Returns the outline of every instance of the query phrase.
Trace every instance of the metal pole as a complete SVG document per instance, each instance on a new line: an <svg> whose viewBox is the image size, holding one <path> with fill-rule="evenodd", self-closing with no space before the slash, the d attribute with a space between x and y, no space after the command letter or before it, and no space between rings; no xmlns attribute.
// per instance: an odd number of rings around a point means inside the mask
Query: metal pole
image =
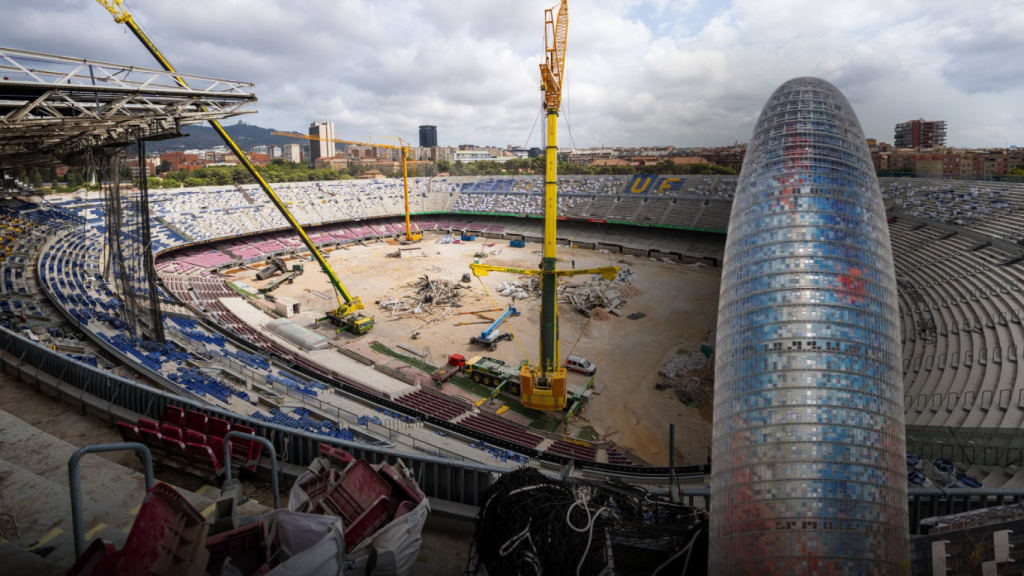
<svg viewBox="0 0 1024 576"><path fill-rule="evenodd" d="M676 483L674 468L675 444L674 438L675 432L675 426L674 422L670 422L669 443L669 466L670 498L671 502L676 503L680 502L678 487Z"/></svg>
<svg viewBox="0 0 1024 576"><path fill-rule="evenodd" d="M226 480L232 480L231 466L230 439L235 438L239 438L259 442L268 450L271 462L272 484L274 510L279 509L278 472L276 451L273 445L268 439L261 437L236 431L231 431L223 438L224 452L224 464L226 471Z"/></svg>
<svg viewBox="0 0 1024 576"><path fill-rule="evenodd" d="M76 560L85 550L85 539L84 516L82 508L82 490L80 472L80 458L86 454L127 450L132 450L142 455L147 493L154 486L153 468L151 452L147 447L139 443L119 443L87 446L76 451L68 461L70 493L71 498L75 554Z"/></svg>

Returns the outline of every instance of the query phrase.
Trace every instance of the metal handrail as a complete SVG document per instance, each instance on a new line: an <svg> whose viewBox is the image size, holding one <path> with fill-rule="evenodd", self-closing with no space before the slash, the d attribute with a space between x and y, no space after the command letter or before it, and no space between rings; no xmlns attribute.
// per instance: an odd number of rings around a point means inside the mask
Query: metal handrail
<svg viewBox="0 0 1024 576"><path fill-rule="evenodd" d="M132 450L142 455L147 493L154 485L153 465L151 453L148 447L139 443L119 443L115 444L109 444L86 446L76 451L68 461L70 493L71 498L74 543L76 560L85 551L84 520L84 514L82 508L82 490L80 468L80 458L86 454L127 450Z"/></svg>
<svg viewBox="0 0 1024 576"><path fill-rule="evenodd" d="M223 437L224 457L224 463L226 471L226 481L232 480L231 466L230 439L235 438L239 438L259 442L269 451L269 456L271 463L272 486L274 506L275 510L280 508L278 485L278 472L276 451L273 445L268 439L253 435L237 431L231 431Z"/></svg>

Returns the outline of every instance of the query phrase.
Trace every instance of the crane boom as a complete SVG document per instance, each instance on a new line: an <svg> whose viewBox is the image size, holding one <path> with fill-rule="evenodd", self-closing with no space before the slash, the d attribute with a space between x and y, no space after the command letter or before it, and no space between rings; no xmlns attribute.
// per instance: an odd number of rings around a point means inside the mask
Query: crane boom
<svg viewBox="0 0 1024 576"><path fill-rule="evenodd" d="M382 137L399 140L400 145L393 145L370 142L362 142L338 139L324 138L317 136L283 132L272 132L273 135L305 139L315 141L322 141L346 144L369 146L388 149L397 149L401 151L401 156L403 180L405 223L405 240L411 242L418 241L423 237L419 234L413 234L411 229L409 199L408 173L407 167L410 150L409 144L399 137Z"/></svg>
<svg viewBox="0 0 1024 576"><path fill-rule="evenodd" d="M259 185L284 217L290 226L297 234L329 278L331 283L335 289L339 307L334 313L340 317L347 316L364 307L359 297L352 296L344 286L320 251L288 209L284 203L262 176L244 153L216 120L208 120L212 127ZM115 22L125 24L167 72L175 72L174 68L155 44L140 28L129 11L121 5L123 0L96 0L113 15ZM179 77L174 78L182 87L187 87L185 81Z"/></svg>

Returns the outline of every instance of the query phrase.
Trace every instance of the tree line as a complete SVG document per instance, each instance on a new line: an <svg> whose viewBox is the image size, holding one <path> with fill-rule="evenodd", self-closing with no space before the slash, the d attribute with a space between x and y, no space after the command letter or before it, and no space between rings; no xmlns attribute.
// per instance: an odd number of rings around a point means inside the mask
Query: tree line
<svg viewBox="0 0 1024 576"><path fill-rule="evenodd" d="M444 173L454 176L494 176L539 175L545 173L544 157L525 159L514 158L502 163L487 161L465 163L461 161L443 161L409 164L409 177L431 177ZM208 186L231 186L237 184L252 184L256 181L243 166L210 166L191 171L184 170L172 171L170 163L164 162L156 170L157 176L148 176L148 185L151 189ZM658 163L645 166L585 166L564 162L558 162L558 173L565 175L622 175L645 174L683 175L717 174L734 175L735 171L727 167L711 164L676 164L666 159ZM346 180L356 178L375 168L371 165L355 163L343 170L311 169L305 164L276 159L266 165L257 167L258 172L268 183ZM91 185L88 173L79 167L72 168L63 176L58 176L56 167L38 169L20 170L18 176L41 192L44 184L50 184L54 193L70 192L83 188L97 190L100 184ZM384 177L397 178L402 177L401 170L381 170ZM130 169L124 166L121 171L122 182L132 178Z"/></svg>

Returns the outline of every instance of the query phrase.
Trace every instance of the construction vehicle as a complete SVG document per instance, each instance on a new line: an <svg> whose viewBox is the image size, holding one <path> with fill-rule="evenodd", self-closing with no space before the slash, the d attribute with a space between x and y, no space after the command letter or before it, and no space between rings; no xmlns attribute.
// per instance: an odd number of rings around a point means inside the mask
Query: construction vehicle
<svg viewBox="0 0 1024 576"><path fill-rule="evenodd" d="M503 340L512 340L512 333L501 333L498 329L501 324L510 316L518 316L522 314L515 308L510 305L506 311L499 317L486 329L478 336L471 337L470 344L484 344L489 346L489 351L493 351L497 350L498 343Z"/></svg>
<svg viewBox="0 0 1024 576"><path fill-rule="evenodd" d="M405 241L410 243L422 240L422 234L412 232L410 217L408 175L409 155L411 151L409 143L400 138L390 137L399 141L399 145L393 145L370 142L361 142L337 139L323 138L318 136L284 132L274 132L273 135L336 143L375 147L387 149L400 149L402 166L404 199L405 227Z"/></svg>
<svg viewBox="0 0 1024 576"><path fill-rule="evenodd" d="M524 406L542 410L564 410L570 399L565 365L561 363L557 303L557 282L559 277L586 274L600 274L604 280L614 280L618 274L618 268L613 266L587 270L557 271L557 240L557 122L561 101L561 91L565 73L565 60L568 20L567 0L561 0L557 14L553 8L545 10L545 61L540 64L543 107L546 112L546 161L544 203L544 228L541 270L527 270L493 266L475 263L469 266L477 277L485 276L492 271L539 276L541 288L541 328L539 365L530 365L529 359L522 364L519 376L521 383L521 399Z"/></svg>
<svg viewBox="0 0 1024 576"><path fill-rule="evenodd" d="M233 154L259 185L326 274L334 288L338 304L337 308L328 312L328 316L339 329L348 329L355 331L356 326L367 327L360 334L372 328L373 320L358 312L365 307L360 298L349 293L320 251L288 209L285 203L265 180L247 156L227 133L217 120L208 120L210 124ZM116 23L125 24L150 53L167 72L175 72L174 68L155 44L135 21L133 16L122 4L123 0L97 0L98 3L111 13ZM180 77L175 76L175 81L184 88L188 88L187 83Z"/></svg>
<svg viewBox="0 0 1024 576"><path fill-rule="evenodd" d="M519 395L521 391L521 372L525 361L518 367L513 367L498 359L484 356L477 356L466 362L463 368L464 373L475 382L494 387L491 398L506 389L514 395Z"/></svg>
<svg viewBox="0 0 1024 576"><path fill-rule="evenodd" d="M466 363L465 357L460 354L453 354L449 356L447 363L439 367L429 375L435 382L442 383L459 371L462 370Z"/></svg>

